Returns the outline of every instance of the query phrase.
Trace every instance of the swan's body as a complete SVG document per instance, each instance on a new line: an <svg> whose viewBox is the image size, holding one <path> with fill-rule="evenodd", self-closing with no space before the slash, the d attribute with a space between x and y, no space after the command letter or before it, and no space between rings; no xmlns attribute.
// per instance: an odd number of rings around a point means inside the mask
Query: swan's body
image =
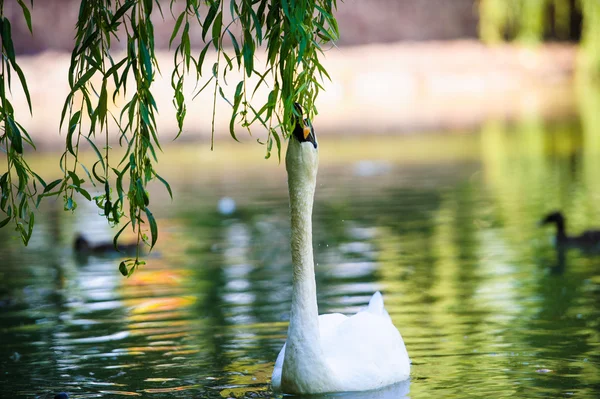
<svg viewBox="0 0 600 399"><path fill-rule="evenodd" d="M288 338L277 359L272 376L272 389L287 393L304 394L349 391L359 391L376 389L408 379L410 371L410 361L402 338L385 310L382 296L378 292L374 294L367 309L349 317L339 314L330 314L318 316L312 245L312 209L318 163L318 151L313 129L306 120L304 128L298 123L290 140L286 156L291 214L291 241L293 272L293 291Z"/></svg>
<svg viewBox="0 0 600 399"><path fill-rule="evenodd" d="M309 370L285 370L297 372L295 385L304 393L312 393L367 390L380 388L407 379L410 372L410 366L406 349L400 334L385 311L381 294L377 291L372 298L367 309L350 317L337 313L320 315L318 319L320 336L320 343L328 370L326 374L316 375ZM287 343L282 349L275 364L272 379L273 389L288 392L281 382ZM296 354L303 357L302 351ZM289 363L285 366L290 367Z"/></svg>

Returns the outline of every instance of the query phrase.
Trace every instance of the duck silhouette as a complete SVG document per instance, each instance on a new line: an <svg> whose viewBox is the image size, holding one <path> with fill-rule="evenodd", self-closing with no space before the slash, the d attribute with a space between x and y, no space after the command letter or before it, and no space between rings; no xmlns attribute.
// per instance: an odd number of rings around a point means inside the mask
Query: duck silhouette
<svg viewBox="0 0 600 399"><path fill-rule="evenodd" d="M566 219L560 211L556 211L549 214L543 219L540 221L540 225L554 224L556 227L556 231L555 242L556 246L564 248L568 247L572 247L590 251L600 251L600 230L587 230L577 236L569 236L566 232Z"/></svg>
<svg viewBox="0 0 600 399"><path fill-rule="evenodd" d="M90 255L99 256L116 256L120 254L133 255L137 252L137 243L118 244L118 251L115 247L112 241L108 242L108 241L93 243L86 239L82 234L78 234L75 239L73 248L75 253L78 255L82 255L86 256Z"/></svg>

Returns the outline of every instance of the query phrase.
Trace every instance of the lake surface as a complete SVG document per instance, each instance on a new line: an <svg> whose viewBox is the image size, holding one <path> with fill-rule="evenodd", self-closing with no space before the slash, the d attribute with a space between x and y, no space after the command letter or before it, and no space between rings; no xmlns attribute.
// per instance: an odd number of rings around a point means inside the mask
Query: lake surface
<svg viewBox="0 0 600 399"><path fill-rule="evenodd" d="M321 138L321 163L314 218L314 238L320 311L351 314L365 306L373 292L381 289L390 315L403 336L412 362L411 380L384 392L324 396L340 398L598 398L600 394L600 257L573 249L559 257L551 242L553 228L539 228L536 223L548 212L559 208L567 214L569 231L576 233L600 224L600 124L589 119L552 124L532 119L509 126L491 122L475 133L394 137L357 137L335 141ZM70 248L77 231L95 242L110 240L112 232L94 208L81 200L75 214L61 212L62 204L46 201L40 209L38 227L28 248L23 248L10 229L0 230L0 397L50 398L64 390L73 398L110 398L136 396L151 398L249 398L273 396L269 384L273 363L285 339L291 295L288 206L284 165L262 160L262 148L250 143L218 145L214 154L207 153L205 144L168 147L161 168L175 190L173 203L159 185L152 192L153 211L160 221L159 244L147 259L148 265L126 279L117 272L118 257L75 256ZM229 215L218 212L219 201L226 197L235 200L235 211Z"/></svg>

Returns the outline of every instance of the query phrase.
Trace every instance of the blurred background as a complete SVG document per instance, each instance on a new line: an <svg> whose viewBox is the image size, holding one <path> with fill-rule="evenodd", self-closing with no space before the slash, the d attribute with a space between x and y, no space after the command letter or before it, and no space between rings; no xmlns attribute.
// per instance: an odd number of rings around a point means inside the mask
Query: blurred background
<svg viewBox="0 0 600 399"><path fill-rule="evenodd" d="M337 3L341 40L326 52L324 63L333 80L325 84L314 123L320 146L320 167L314 214L314 239L320 311L351 314L363 307L374 290L382 290L389 313L403 336L413 363L411 382L384 396L368 394L348 398L534 398L557 397L596 398L600 395L600 259L596 250L555 250L553 226L538 227L538 222L550 211L563 210L569 235L600 225L600 3L596 0L349 0ZM64 212L61 200L45 199L36 215L36 230L27 249L9 228L0 229L0 387L17 397L44 398L65 390L74 398L133 396L227 398L272 397L269 384L273 362L285 339L291 293L287 189L284 165L274 156L264 161L263 133L237 134L242 143L233 142L228 133L228 105L218 100L215 151L209 149L212 96L200 96L190 104L183 136L171 143L176 127L170 84L172 56L167 49L173 22L166 12L166 21L156 14L156 35L162 74L155 83L164 153L159 154L159 171L173 186L173 201L160 183L150 189L161 236L146 265L129 278L122 278L116 268L123 255L103 250L81 252L72 247L76 234L83 234L93 246L109 245L114 234L96 208L80 197L77 212ZM19 62L28 78L35 112L29 120L24 99L15 92L16 115L37 142L39 151L27 153L32 168L48 181L61 176L58 162L65 137L58 134L59 114L68 91L67 72L79 0L46 0L33 3L33 37L27 30L17 3L6 2ZM96 155L83 153L80 160L91 163ZM92 196L102 191L89 186ZM127 230L122 241L133 239Z"/></svg>
<svg viewBox="0 0 600 399"><path fill-rule="evenodd" d="M422 0L369 0L340 2L337 14L341 35L338 46L327 50L324 64L332 77L320 99L318 125L321 134L360 133L402 133L420 131L475 129L489 119L512 121L533 115L555 120L575 117L582 90L579 86L589 84L589 79L600 74L599 6L595 0ZM29 34L18 3L8 2L6 11L13 24L15 46L32 90L35 112L32 121L25 112L19 117L41 146L61 145L56 133L62 104L68 93L66 75L79 7L77 0L47 0L35 5L33 16L34 35ZM153 88L159 101L159 129L165 139L171 138L176 128L170 81L173 62L168 43L174 23L165 1L166 18L157 12L154 19L161 72ZM212 95L208 89L191 104L183 140L197 140L209 137L210 127L205 121L212 116ZM217 138L228 138L229 106L223 101L217 101ZM192 43L200 51L202 44L199 38L199 27L192 31ZM114 48L117 53L124 45L115 40ZM585 83L575 84L578 76L584 77ZM237 83L236 75L232 73L229 81ZM267 94L260 89L257 99ZM192 94L194 84L187 89Z"/></svg>

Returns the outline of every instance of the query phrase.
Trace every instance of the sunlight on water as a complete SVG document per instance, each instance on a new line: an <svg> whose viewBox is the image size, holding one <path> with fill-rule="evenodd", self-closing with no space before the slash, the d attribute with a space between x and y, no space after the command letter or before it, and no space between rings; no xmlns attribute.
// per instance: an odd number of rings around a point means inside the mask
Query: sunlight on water
<svg viewBox="0 0 600 399"><path fill-rule="evenodd" d="M564 397L595 398L600 394L600 257L572 250L558 257L550 243L551 229L539 229L535 223L548 211L561 208L568 217L570 232L600 225L600 146L582 145L600 138L595 122L547 124L532 118L510 128L490 121L478 134L456 137L427 135L421 144L413 137L392 139L399 149L395 155L385 139L371 139L366 147L360 139L345 142L343 149L356 155L322 162L314 214L314 237L320 312L354 313L364 307L375 290L382 290L389 313L403 335L413 364L411 381L377 392L323 396L352 399L445 397L506 398ZM126 280L117 271L118 258L109 254L74 255L70 247L77 231L96 243L111 239L111 233L93 208L82 204L75 215L59 212L60 204L44 203L38 229L26 250L5 229L0 231L0 382L5 396L45 398L64 390L74 398L122 397L185 398L272 397L269 380L275 358L285 339L291 293L288 208L283 167L268 162L253 168L214 168L199 175L193 160L185 160L185 168L171 171L177 200L172 204L158 187L152 198L165 204L155 211L161 225L159 245L148 257L148 265ZM436 156L426 150L435 147L447 148L452 154ZM320 156L327 158L326 140ZM184 176L197 176L186 185ZM219 201L226 197L227 213ZM378 145L384 155L376 157Z"/></svg>

